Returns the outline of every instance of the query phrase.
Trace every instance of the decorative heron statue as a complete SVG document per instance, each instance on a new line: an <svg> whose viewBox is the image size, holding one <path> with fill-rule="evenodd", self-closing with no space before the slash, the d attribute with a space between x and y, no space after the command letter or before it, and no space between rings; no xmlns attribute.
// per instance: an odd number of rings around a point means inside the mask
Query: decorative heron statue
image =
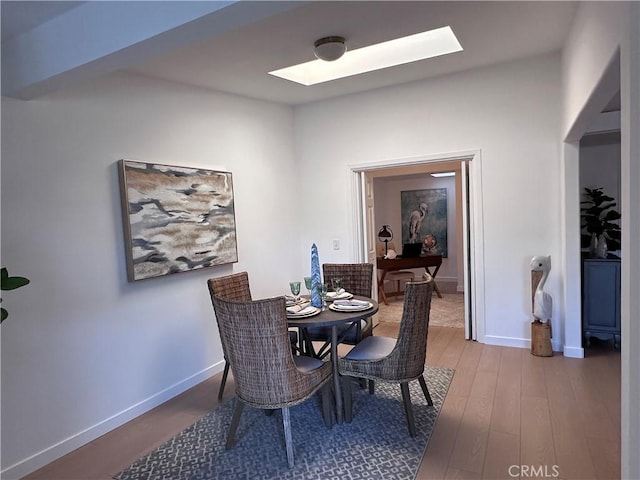
<svg viewBox="0 0 640 480"><path fill-rule="evenodd" d="M551 267L551 260L550 256L534 256L530 264L532 272L541 272L542 275L535 289L533 297L533 315L535 319L543 323L546 323L550 321L552 314L552 299L551 295L543 290L544 285L549 275Z"/></svg>
<svg viewBox="0 0 640 480"><path fill-rule="evenodd" d="M551 342L551 330L552 300L551 295L543 290L551 268L551 261L550 256L536 256L530 261L532 284L532 305L534 320L531 325L532 340L531 341L531 353L538 356L552 356L553 352Z"/></svg>

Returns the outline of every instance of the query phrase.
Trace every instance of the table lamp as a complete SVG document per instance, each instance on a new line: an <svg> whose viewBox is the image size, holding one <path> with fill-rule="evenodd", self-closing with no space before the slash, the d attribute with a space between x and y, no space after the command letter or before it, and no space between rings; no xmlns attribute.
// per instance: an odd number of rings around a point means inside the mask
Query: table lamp
<svg viewBox="0 0 640 480"><path fill-rule="evenodd" d="M378 233L378 240L385 243L385 256L387 255L388 251L388 242L392 240L393 238L393 233L389 225L383 225L383 226Z"/></svg>

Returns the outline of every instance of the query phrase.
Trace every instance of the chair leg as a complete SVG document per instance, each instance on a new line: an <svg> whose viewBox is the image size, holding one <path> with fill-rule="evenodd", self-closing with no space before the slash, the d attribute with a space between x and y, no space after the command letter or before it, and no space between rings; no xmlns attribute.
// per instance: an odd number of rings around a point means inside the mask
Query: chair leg
<svg viewBox="0 0 640 480"><path fill-rule="evenodd" d="M291 431L290 416L289 407L282 407L282 413L284 430L286 450L289 468L294 468L294 460L292 438Z"/></svg>
<svg viewBox="0 0 640 480"><path fill-rule="evenodd" d="M321 392L322 396L321 402L322 402L323 417L325 424L328 428L332 428L333 424L333 413L334 409L331 386L331 382L327 382L322 388Z"/></svg>
<svg viewBox="0 0 640 480"><path fill-rule="evenodd" d="M218 401L221 401L223 396L224 391L228 375L230 366L229 367L229 363L225 358L225 364L224 368L223 375L219 389L218 396Z"/></svg>
<svg viewBox="0 0 640 480"><path fill-rule="evenodd" d="M409 389L408 382L404 382L400 384L402 395L404 407L408 425L409 431L411 437L416 437L416 432L415 423L411 401Z"/></svg>
<svg viewBox="0 0 640 480"><path fill-rule="evenodd" d="M352 389L351 385L353 378L348 376L343 376L341 380L342 381L343 401L344 415L344 419L346 423L351 423L352 419Z"/></svg>
<svg viewBox="0 0 640 480"><path fill-rule="evenodd" d="M303 354L311 357L318 358L318 357L313 346L312 339L311 341L308 331L304 328L300 328L301 338L300 343L304 353Z"/></svg>
<svg viewBox="0 0 640 480"><path fill-rule="evenodd" d="M426 399L428 406L433 406L433 402L427 387L426 382L423 375L421 375L418 379Z"/></svg>
<svg viewBox="0 0 640 480"><path fill-rule="evenodd" d="M225 447L227 450L232 448L235 443L235 435L244 407L244 403L236 398L236 403L234 407L234 410L231 423L227 437L227 441Z"/></svg>

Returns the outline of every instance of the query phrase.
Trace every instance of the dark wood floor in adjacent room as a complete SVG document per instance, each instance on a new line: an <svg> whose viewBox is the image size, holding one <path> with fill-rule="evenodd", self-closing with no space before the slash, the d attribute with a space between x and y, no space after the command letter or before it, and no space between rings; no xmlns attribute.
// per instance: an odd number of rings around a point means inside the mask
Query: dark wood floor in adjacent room
<svg viewBox="0 0 640 480"><path fill-rule="evenodd" d="M427 364L455 368L454 377L417 476L417 480L455 478L476 479L507 479L517 477L522 468L537 469L541 476L555 476L563 479L620 478L620 354L607 343L598 343L588 350L586 359L570 359L556 353L553 357L535 357L526 349L490 346L464 340L462 329L431 326L429 333ZM73 480L108 479L194 422L217 405L217 392L221 375L217 375L164 404L24 478L31 480ZM398 324L383 323L376 327L375 335L395 336ZM233 396L233 381L227 384L224 402Z"/></svg>

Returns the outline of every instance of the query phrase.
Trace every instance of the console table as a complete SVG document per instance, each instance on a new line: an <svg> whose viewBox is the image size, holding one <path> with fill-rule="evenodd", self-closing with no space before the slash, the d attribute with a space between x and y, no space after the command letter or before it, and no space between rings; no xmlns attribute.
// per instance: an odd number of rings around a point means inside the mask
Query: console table
<svg viewBox="0 0 640 480"><path fill-rule="evenodd" d="M604 340L614 338L614 348L620 349L621 322L620 301L620 292L621 270L620 259L590 259L583 260L583 307L582 311L583 319L583 333L585 346L589 347L591 336Z"/></svg>
<svg viewBox="0 0 640 480"><path fill-rule="evenodd" d="M387 272L415 268L424 268L427 273L434 279L434 289L439 298L442 298L442 295L438 288L435 278L442 263L442 255L427 255L415 257L397 257L393 259L388 259L381 257L377 257L377 268L383 271L378 281L378 292L384 303L388 305L387 296L397 296L405 294L400 291L385 293L383 286L385 277ZM436 267L433 273L428 269L432 267Z"/></svg>

